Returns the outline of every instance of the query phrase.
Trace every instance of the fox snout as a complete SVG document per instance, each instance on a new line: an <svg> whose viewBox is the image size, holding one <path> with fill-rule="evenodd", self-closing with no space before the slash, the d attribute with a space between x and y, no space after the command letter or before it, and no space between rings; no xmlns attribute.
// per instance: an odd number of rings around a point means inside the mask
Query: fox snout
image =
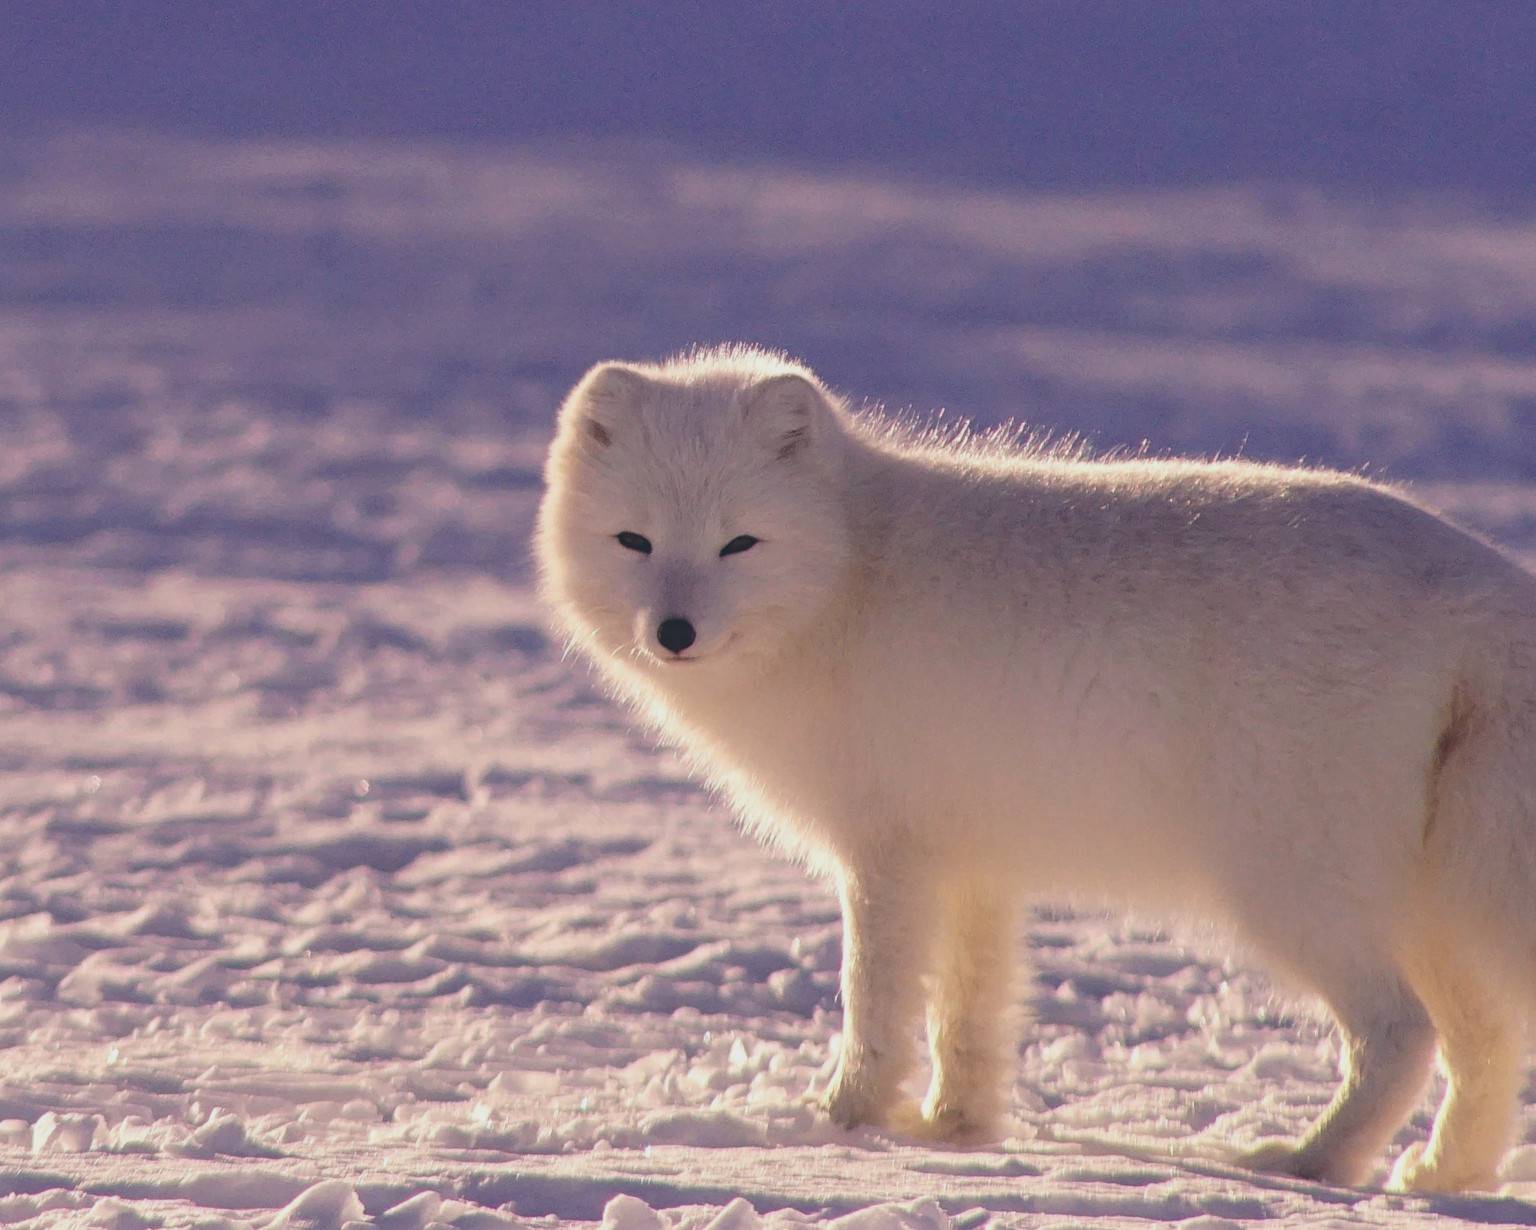
<svg viewBox="0 0 1536 1230"><path fill-rule="evenodd" d="M661 621L655 632L655 639L665 649L675 655L681 654L697 640L695 626L685 618L678 616L670 616Z"/></svg>

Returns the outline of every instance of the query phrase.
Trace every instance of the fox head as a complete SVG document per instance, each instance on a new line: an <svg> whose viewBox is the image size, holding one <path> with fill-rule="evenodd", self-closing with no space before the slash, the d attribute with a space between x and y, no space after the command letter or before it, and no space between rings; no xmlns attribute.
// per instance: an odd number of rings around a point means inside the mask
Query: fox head
<svg viewBox="0 0 1536 1230"><path fill-rule="evenodd" d="M690 672L764 663L795 637L806 634L829 604L847 570L848 546L841 491L845 411L810 372L777 356L751 349L701 352L661 365L602 363L589 371L564 401L548 462L537 539L543 593L561 617L573 642L598 658L673 682Z"/></svg>

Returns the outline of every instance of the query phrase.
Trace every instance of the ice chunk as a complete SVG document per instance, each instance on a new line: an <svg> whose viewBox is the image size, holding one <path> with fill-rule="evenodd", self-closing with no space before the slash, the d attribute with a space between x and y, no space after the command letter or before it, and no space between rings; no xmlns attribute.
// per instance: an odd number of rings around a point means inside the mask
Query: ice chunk
<svg viewBox="0 0 1536 1230"><path fill-rule="evenodd" d="M82 1153L94 1148L98 1134L105 1131L105 1121L101 1115L68 1114L50 1111L41 1116L32 1126L32 1147L35 1152L52 1151L68 1153Z"/></svg>
<svg viewBox="0 0 1536 1230"><path fill-rule="evenodd" d="M829 1230L947 1230L955 1224L930 1197L903 1204L884 1204L860 1210L837 1219L830 1224Z"/></svg>
<svg viewBox="0 0 1536 1230"><path fill-rule="evenodd" d="M724 1207L707 1226L705 1230L758 1230L762 1225L761 1219L752 1205L744 1197L737 1197Z"/></svg>
<svg viewBox="0 0 1536 1230"><path fill-rule="evenodd" d="M362 1219L365 1215L363 1205L351 1186L342 1180L326 1180L309 1187L282 1209L268 1225L270 1230L337 1230L347 1221Z"/></svg>
<svg viewBox="0 0 1536 1230"><path fill-rule="evenodd" d="M107 1198L96 1205L91 1211L88 1224L91 1230L147 1230L160 1223L144 1216L122 1201L112 1198Z"/></svg>
<svg viewBox="0 0 1536 1230"><path fill-rule="evenodd" d="M200 1127L193 1132L188 1143L172 1149L187 1156L206 1157L217 1154L255 1158L269 1158L282 1156L281 1152L255 1140L250 1136L247 1126L239 1117L226 1111L215 1109Z"/></svg>
<svg viewBox="0 0 1536 1230"><path fill-rule="evenodd" d="M378 1230L421 1230L436 1218L443 1202L436 1192L424 1191L393 1206L377 1218Z"/></svg>
<svg viewBox="0 0 1536 1230"><path fill-rule="evenodd" d="M613 1197L604 1207L601 1225L602 1230L664 1230L668 1223L662 1216L637 1197L622 1193Z"/></svg>

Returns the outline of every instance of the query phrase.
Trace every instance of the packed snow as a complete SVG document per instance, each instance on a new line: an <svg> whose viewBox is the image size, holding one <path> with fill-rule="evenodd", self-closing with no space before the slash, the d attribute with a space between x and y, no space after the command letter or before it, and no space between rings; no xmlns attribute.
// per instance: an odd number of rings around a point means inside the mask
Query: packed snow
<svg viewBox="0 0 1536 1230"><path fill-rule="evenodd" d="M597 1222L608 1228L1096 1226L1403 1225L1435 1217L1536 1224L1536 1106L1496 1194L1427 1200L1251 1175L1228 1162L1236 1148L1302 1128L1331 1094L1338 1054L1329 1032L1204 936L1169 939L1150 921L1042 911L1019 938L1035 964L1005 1140L967 1151L830 1125L813 1105L837 1054L839 922L829 889L752 844L550 641L530 587L527 542L554 405L586 364L736 337L795 350L836 386L889 405L1084 432L1099 445L1313 460L1383 470L1529 559L1536 553L1536 220L1445 197L1382 204L1288 188L1014 195L693 160L660 148L466 150L384 143L207 142L75 133L0 144L0 817L12 856L0 880L0 1225L491 1228ZM1429 1098L1398 1145L1427 1132Z"/></svg>

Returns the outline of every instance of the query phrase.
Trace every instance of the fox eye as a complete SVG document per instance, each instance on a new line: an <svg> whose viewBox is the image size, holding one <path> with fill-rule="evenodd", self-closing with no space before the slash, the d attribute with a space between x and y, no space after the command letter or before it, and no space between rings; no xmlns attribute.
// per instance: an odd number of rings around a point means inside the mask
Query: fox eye
<svg viewBox="0 0 1536 1230"><path fill-rule="evenodd" d="M756 545L761 540L751 535L740 535L735 537L722 547L718 553L721 558L746 551Z"/></svg>
<svg viewBox="0 0 1536 1230"><path fill-rule="evenodd" d="M630 550L649 555L652 551L652 545L649 539L639 534L628 531L622 531L614 536L621 545Z"/></svg>

